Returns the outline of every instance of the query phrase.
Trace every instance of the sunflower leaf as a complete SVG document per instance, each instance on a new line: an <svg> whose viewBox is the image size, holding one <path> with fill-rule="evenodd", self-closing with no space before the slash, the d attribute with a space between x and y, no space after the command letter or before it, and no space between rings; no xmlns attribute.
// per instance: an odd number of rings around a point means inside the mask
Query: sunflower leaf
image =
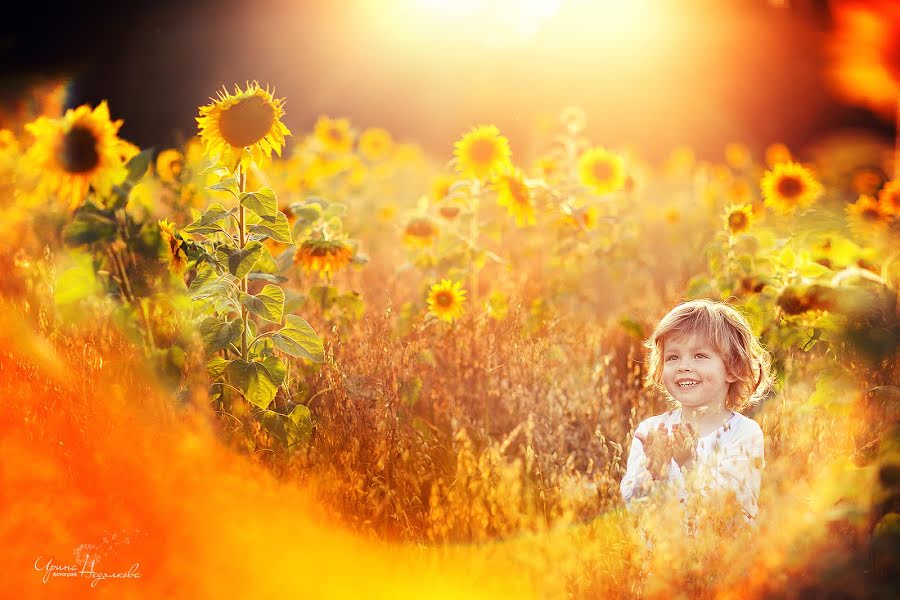
<svg viewBox="0 0 900 600"><path fill-rule="evenodd" d="M240 194L240 201L241 205L261 217L269 216L274 217L278 214L278 208L277 199L274 191L270 187L266 187L256 192L249 192Z"/></svg>
<svg viewBox="0 0 900 600"><path fill-rule="evenodd" d="M226 373L234 385L241 390L247 400L264 411L274 398L278 387L284 379L284 364L277 357L271 356L260 362L248 362L238 359L234 360L226 369Z"/></svg>
<svg viewBox="0 0 900 600"><path fill-rule="evenodd" d="M226 322L221 321L215 317L208 317L200 324L199 331L207 354L212 354L227 347L234 342L240 337L242 321L239 318L232 321Z"/></svg>
<svg viewBox="0 0 900 600"><path fill-rule="evenodd" d="M314 362L324 362L324 348L322 340L305 320L295 315L286 315L286 325L272 336L273 343L280 349L291 356L306 358Z"/></svg>
<svg viewBox="0 0 900 600"><path fill-rule="evenodd" d="M226 274L221 276L216 273L212 266L207 263L202 263L195 278L192 281L188 289L188 294L191 299L195 300L212 296L222 295L226 295L233 283L231 276Z"/></svg>
<svg viewBox="0 0 900 600"><path fill-rule="evenodd" d="M123 186L127 192L138 182L143 178L149 168L153 153L153 148L148 148L135 155L127 162L126 166L127 174Z"/></svg>
<svg viewBox="0 0 900 600"><path fill-rule="evenodd" d="M207 362L207 369L210 376L215 379L221 376L225 371L232 361L223 358L219 356L215 356Z"/></svg>
<svg viewBox="0 0 900 600"><path fill-rule="evenodd" d="M221 204L215 203L210 205L204 213L196 220L185 228L185 231L191 232L192 228L197 227L213 225L223 220L235 212L235 209L226 210Z"/></svg>
<svg viewBox="0 0 900 600"><path fill-rule="evenodd" d="M290 225L286 216L282 212L277 212L275 216L260 216L260 222L249 227L249 233L259 240L270 238L278 242L287 243L293 243Z"/></svg>
<svg viewBox="0 0 900 600"><path fill-rule="evenodd" d="M282 319L285 296L284 292L278 285L268 284L257 294L253 295L241 292L240 297L240 302L249 311L268 321L275 323L280 323Z"/></svg>
<svg viewBox="0 0 900 600"><path fill-rule="evenodd" d="M227 177L215 184L208 186L208 189L214 191L222 191L230 193L236 197L238 197L239 192L237 180L233 177Z"/></svg>
<svg viewBox="0 0 900 600"><path fill-rule="evenodd" d="M229 272L237 278L240 279L247 275L253 268L260 257L264 249L263 245L257 241L251 241L245 245L243 249L237 249L228 253L228 264Z"/></svg>
<svg viewBox="0 0 900 600"><path fill-rule="evenodd" d="M285 426L288 434L288 441L290 445L307 442L312 435L312 417L309 408L303 405L297 405L288 416Z"/></svg>
<svg viewBox="0 0 900 600"><path fill-rule="evenodd" d="M116 234L117 227L114 221L99 214L82 211L75 218L63 231L63 239L66 244L74 246L91 244L97 242L111 240Z"/></svg>

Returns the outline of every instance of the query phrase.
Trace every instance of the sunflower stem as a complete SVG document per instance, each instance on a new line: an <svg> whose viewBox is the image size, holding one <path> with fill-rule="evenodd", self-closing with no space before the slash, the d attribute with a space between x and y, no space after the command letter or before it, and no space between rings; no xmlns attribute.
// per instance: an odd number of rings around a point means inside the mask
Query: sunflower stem
<svg viewBox="0 0 900 600"><path fill-rule="evenodd" d="M241 308L242 329L241 342L241 355L244 362L248 361L248 311L242 303ZM239 196L239 247L242 251L246 243L245 228L245 209ZM239 163L238 168L239 194L245 194L246 182L246 174L242 164ZM240 290L247 294L248 284L248 279L246 275L241 279L240 286Z"/></svg>

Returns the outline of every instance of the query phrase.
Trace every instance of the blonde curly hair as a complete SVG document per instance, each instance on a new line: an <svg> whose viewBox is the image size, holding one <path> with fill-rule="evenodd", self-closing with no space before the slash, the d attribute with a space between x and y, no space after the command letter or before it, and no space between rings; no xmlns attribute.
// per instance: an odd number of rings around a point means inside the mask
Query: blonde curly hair
<svg viewBox="0 0 900 600"><path fill-rule="evenodd" d="M752 332L746 317L730 304L704 299L682 302L662 318L651 336L644 344L649 351L649 361L646 383L661 390L672 400L662 383L664 345L666 341L690 334L698 334L708 339L722 358L728 375L737 379L730 384L726 399L726 408L739 411L758 403L770 391L773 381L771 366L771 356Z"/></svg>

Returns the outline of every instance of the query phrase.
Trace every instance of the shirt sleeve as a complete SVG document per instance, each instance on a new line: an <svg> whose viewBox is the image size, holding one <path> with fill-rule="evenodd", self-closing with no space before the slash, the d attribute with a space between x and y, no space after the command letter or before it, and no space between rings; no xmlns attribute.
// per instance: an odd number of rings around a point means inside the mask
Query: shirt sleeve
<svg viewBox="0 0 900 600"><path fill-rule="evenodd" d="M757 517L762 470L764 466L764 445L762 431L754 421L748 420L740 430L734 432L734 437L727 441L721 439L713 440L713 451L697 464L692 477L685 477L685 491L688 495L698 493L705 498L718 491L732 490L744 513L745 519L752 520Z"/></svg>
<svg viewBox="0 0 900 600"><path fill-rule="evenodd" d="M633 435L626 466L626 472L620 484L620 491L627 508L631 502L647 496L653 484L653 479L647 468L648 460L640 440ZM639 425L636 431L646 429Z"/></svg>

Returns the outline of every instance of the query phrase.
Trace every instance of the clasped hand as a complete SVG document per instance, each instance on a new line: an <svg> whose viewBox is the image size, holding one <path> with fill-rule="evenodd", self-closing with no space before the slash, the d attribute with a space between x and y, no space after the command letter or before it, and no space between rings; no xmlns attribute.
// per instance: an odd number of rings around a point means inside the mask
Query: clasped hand
<svg viewBox="0 0 900 600"><path fill-rule="evenodd" d="M646 434L634 434L642 443L644 452L648 459L648 470L655 480L665 476L672 458L681 467L690 463L696 456L696 450L699 438L698 434L691 424L675 424L670 433L661 422L656 429L652 429Z"/></svg>

